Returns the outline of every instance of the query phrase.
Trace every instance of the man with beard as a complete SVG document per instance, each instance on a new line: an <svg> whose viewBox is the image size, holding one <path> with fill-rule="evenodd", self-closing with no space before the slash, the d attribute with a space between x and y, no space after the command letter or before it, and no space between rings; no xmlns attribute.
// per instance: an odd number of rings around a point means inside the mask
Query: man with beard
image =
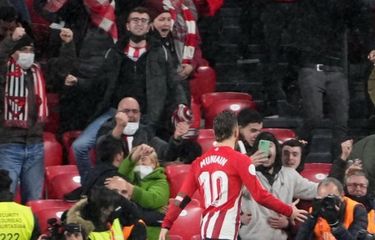
<svg viewBox="0 0 375 240"><path fill-rule="evenodd" d="M102 100L97 106L95 115L99 117L91 123L73 143L74 154L78 162L84 163L78 166L82 181L90 168L89 151L95 146L96 136L101 125L114 115L117 104L123 97L131 97L137 100L140 105L140 111L143 117L143 121L147 126L153 133L162 128L165 120L169 118L170 114L179 103L186 103L185 94L180 84L176 69L170 61L170 53L159 42L155 43L148 41L146 37L150 27L150 17L146 9L141 7L137 7L130 12L127 20L126 27L129 32L129 37L118 42L115 48L111 48L106 54L106 58L99 75L97 76L99 85L98 92L103 94Z"/></svg>
<svg viewBox="0 0 375 240"><path fill-rule="evenodd" d="M365 206L368 213L368 226L367 231L372 234L375 234L375 199L367 192L369 183L365 173L361 170L349 171L345 178L345 183L347 195L346 196L358 202L363 204Z"/></svg>

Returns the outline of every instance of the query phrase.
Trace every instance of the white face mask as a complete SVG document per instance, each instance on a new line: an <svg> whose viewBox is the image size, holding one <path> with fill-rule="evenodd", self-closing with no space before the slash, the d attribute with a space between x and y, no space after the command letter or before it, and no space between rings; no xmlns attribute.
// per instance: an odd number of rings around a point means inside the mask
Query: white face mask
<svg viewBox="0 0 375 240"><path fill-rule="evenodd" d="M139 122L128 122L126 126L123 130L123 134L126 135L134 135L137 130L138 130L139 126Z"/></svg>
<svg viewBox="0 0 375 240"><path fill-rule="evenodd" d="M152 166L138 165L134 168L135 173L136 172L139 172L140 178L142 179L146 176L153 172L154 170Z"/></svg>
<svg viewBox="0 0 375 240"><path fill-rule="evenodd" d="M35 54L33 53L22 53L21 51L18 55L17 65L18 64L23 69L29 69L34 62Z"/></svg>

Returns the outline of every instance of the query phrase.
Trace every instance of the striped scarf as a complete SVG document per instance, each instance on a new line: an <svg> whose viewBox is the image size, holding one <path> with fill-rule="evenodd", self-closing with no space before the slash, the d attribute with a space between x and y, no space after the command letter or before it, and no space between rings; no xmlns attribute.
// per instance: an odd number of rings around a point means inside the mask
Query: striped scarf
<svg viewBox="0 0 375 240"><path fill-rule="evenodd" d="M84 4L88 10L91 20L95 26L102 29L108 33L112 38L115 43L118 39L118 34L117 27L115 21L115 0L83 0ZM67 3L67 0L49 0L44 7L44 9L50 12L55 12L59 10L63 6Z"/></svg>
<svg viewBox="0 0 375 240"><path fill-rule="evenodd" d="M4 100L4 125L7 127L11 127L28 128L29 112L29 107L28 96L29 92L27 88L27 84L25 80L25 73L12 57L8 62L7 67L8 69L6 77ZM47 118L48 114L47 102L45 84L44 78L39 66L34 64L30 69L32 73L34 85L35 100L37 105L38 113L38 122L45 122Z"/></svg>
<svg viewBox="0 0 375 240"><path fill-rule="evenodd" d="M195 49L198 44L198 37L197 32L196 21L190 9L181 1L167 0L163 0L163 4L166 8L171 14L173 20L173 24L186 25L187 32L183 33L177 30L177 35L181 35L175 37L179 38L184 38L184 44L181 61L182 63L191 64L193 57L194 57ZM181 13L184 23L178 22L178 10L181 9Z"/></svg>

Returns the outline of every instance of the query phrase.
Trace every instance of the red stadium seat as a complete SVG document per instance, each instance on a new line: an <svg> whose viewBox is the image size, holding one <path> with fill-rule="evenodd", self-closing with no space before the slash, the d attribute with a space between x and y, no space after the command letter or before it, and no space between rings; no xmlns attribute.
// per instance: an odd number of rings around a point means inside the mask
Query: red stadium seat
<svg viewBox="0 0 375 240"><path fill-rule="evenodd" d="M63 155L62 148L61 144L57 141L54 134L48 132L44 132L43 136L44 148L44 162L45 166L47 166L62 165L63 161Z"/></svg>
<svg viewBox="0 0 375 240"><path fill-rule="evenodd" d="M170 188L170 198L174 198L180 189L185 178L188 173L190 172L191 166L190 164L172 164L165 167L165 171Z"/></svg>
<svg viewBox="0 0 375 240"><path fill-rule="evenodd" d="M304 169L301 173L302 176L314 182L319 182L328 176L329 173L331 168L332 164L328 163L305 163L304 165Z"/></svg>
<svg viewBox="0 0 375 240"><path fill-rule="evenodd" d="M214 70L210 67L208 66L202 66L198 67L192 79L189 81L190 85L191 94L196 100L199 105L201 102L201 96L204 94L209 93L215 91L216 87L216 74Z"/></svg>
<svg viewBox="0 0 375 240"><path fill-rule="evenodd" d="M68 152L70 148L70 147L75 139L78 138L82 131L81 130L78 130L74 131L68 131L63 133L62 138L63 146L65 150L66 151Z"/></svg>
<svg viewBox="0 0 375 240"><path fill-rule="evenodd" d="M213 129L199 129L199 133L198 137L196 141L198 142L202 149L202 153L204 153L213 146L215 139L215 137Z"/></svg>
<svg viewBox="0 0 375 240"><path fill-rule="evenodd" d="M58 198L62 199L64 194L70 192L80 186L80 177L76 165L66 165L62 166L54 166L46 167L46 187L47 197L51 199L52 198Z"/></svg>
<svg viewBox="0 0 375 240"><path fill-rule="evenodd" d="M47 199L43 200L34 200L27 202L27 204L26 205L32 208L33 213L37 214L40 211L44 209L51 208L55 208L62 209L60 208L67 209L68 209L74 205L74 203L67 202L59 199Z"/></svg>
<svg viewBox="0 0 375 240"><path fill-rule="evenodd" d="M237 92L210 92L202 95L201 99L203 108L207 109L208 108L209 108L211 104L219 100L230 99L241 99L246 100L253 101L253 99L251 95L247 93Z"/></svg>
<svg viewBox="0 0 375 240"><path fill-rule="evenodd" d="M193 128L199 129L200 128L201 116L201 106L197 99L193 96L191 96L191 108L193 115L193 119L192 123L190 127Z"/></svg>
<svg viewBox="0 0 375 240"><path fill-rule="evenodd" d="M192 199L192 200L185 208L180 214L178 218L177 218L169 232L170 235L181 236L183 240L187 239L186 240L192 239L192 237L196 235L200 235L200 225L202 214L202 209L198 200L194 199Z"/></svg>
<svg viewBox="0 0 375 240"><path fill-rule="evenodd" d="M222 100L218 100L210 104L208 108L204 108L205 128L212 128L213 126L213 121L216 116L220 113L225 110L230 110L236 113L240 112L243 109L248 108L255 109L255 103L250 100L246 99L224 99Z"/></svg>
<svg viewBox="0 0 375 240"><path fill-rule="evenodd" d="M59 127L60 122L59 107L59 95L55 93L48 93L47 96L47 101L49 114L45 127L45 131L50 132L56 133Z"/></svg>
<svg viewBox="0 0 375 240"><path fill-rule="evenodd" d="M296 138L296 134L292 129L274 128L263 128L262 131L265 132L269 132L275 135L275 136L281 144L282 143L288 140Z"/></svg>
<svg viewBox="0 0 375 240"><path fill-rule="evenodd" d="M77 164L76 159L74 155L73 148L73 146L70 146L68 154L68 160L69 164L74 165L76 165ZM92 165L95 165L96 161L96 152L94 148L89 151L89 155Z"/></svg>

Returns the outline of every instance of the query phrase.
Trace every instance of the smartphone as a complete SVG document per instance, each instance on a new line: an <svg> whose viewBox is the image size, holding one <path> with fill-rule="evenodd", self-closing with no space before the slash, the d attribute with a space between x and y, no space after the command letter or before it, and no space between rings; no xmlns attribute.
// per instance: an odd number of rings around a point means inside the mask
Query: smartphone
<svg viewBox="0 0 375 240"><path fill-rule="evenodd" d="M266 154L266 156L269 156L271 141L265 140L261 140L259 141L258 150L259 150Z"/></svg>

